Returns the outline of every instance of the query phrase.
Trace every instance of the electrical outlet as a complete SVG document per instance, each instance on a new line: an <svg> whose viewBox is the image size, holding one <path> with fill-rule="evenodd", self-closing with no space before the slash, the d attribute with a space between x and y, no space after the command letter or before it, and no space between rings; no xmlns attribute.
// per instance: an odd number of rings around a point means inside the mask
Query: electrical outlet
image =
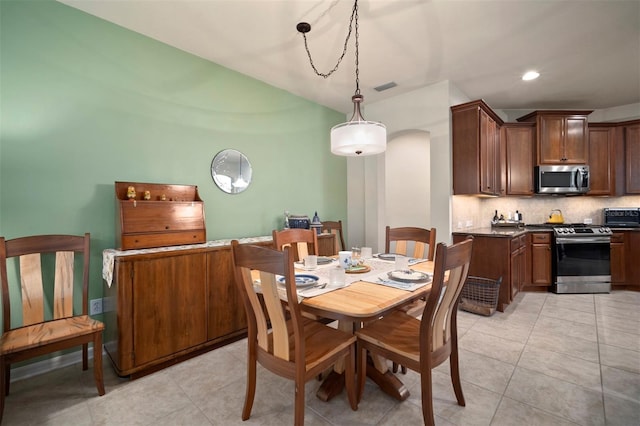
<svg viewBox="0 0 640 426"><path fill-rule="evenodd" d="M102 298L100 298L96 299L90 300L89 313L89 315L94 315L101 314L103 311L103 302Z"/></svg>
<svg viewBox="0 0 640 426"><path fill-rule="evenodd" d="M466 226L467 228L471 228L473 225L473 221L471 220L467 220L466 222Z"/></svg>

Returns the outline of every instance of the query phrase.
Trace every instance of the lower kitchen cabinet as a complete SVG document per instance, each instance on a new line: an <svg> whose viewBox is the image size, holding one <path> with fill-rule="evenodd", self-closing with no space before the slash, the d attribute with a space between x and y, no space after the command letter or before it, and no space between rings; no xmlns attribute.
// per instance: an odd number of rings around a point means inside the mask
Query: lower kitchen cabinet
<svg viewBox="0 0 640 426"><path fill-rule="evenodd" d="M625 232L614 232L611 238L610 249L611 280L612 288L619 286L625 286L627 281L626 277L625 258Z"/></svg>
<svg viewBox="0 0 640 426"><path fill-rule="evenodd" d="M502 312L522 288L525 280L526 260L526 233L522 232L521 235L507 236L486 235L461 233L453 233L453 243L462 241L471 234L474 238L472 256L469 275L497 280L502 276L502 281L499 293L497 309Z"/></svg>
<svg viewBox="0 0 640 426"><path fill-rule="evenodd" d="M105 348L118 375L138 377L236 340L246 335L246 325L245 312L234 281L230 246L171 250L140 254L115 256L112 284L105 291ZM271 246L270 242L258 244Z"/></svg>
<svg viewBox="0 0 640 426"><path fill-rule="evenodd" d="M531 260L530 275L530 280L527 281L525 289L529 290L546 290L552 285L552 265L551 267L552 257L551 247L552 241L552 232L535 232L529 234L530 242L530 256Z"/></svg>

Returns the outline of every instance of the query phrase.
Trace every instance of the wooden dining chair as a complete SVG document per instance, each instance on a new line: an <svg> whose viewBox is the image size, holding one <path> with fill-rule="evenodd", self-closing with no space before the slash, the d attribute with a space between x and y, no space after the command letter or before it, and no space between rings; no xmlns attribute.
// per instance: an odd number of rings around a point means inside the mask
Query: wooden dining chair
<svg viewBox="0 0 640 426"><path fill-rule="evenodd" d="M335 235L335 245L334 254L336 254L340 251L346 250L346 245L345 244L342 225L342 220L336 221L323 221L322 224L321 232L326 233L330 233Z"/></svg>
<svg viewBox="0 0 640 426"><path fill-rule="evenodd" d="M355 367L355 337L351 334L302 317L301 310L297 297L291 247L285 247L283 251L257 246L240 244L235 239L232 243L232 257L235 268L235 277L246 311L248 326L247 386L242 416L243 421L249 419L256 390L256 362L272 372L295 382L295 425L304 424L305 392L305 383L339 361L344 361L347 395L352 409L357 410ZM263 303L259 300L252 276L252 270L259 271L259 282L255 283L263 297ZM284 285L279 285L277 276L283 276Z"/></svg>
<svg viewBox="0 0 640 426"><path fill-rule="evenodd" d="M88 344L93 343L93 361L94 377L99 396L104 394L102 359L102 335L104 324L88 316L88 294L90 247L90 233L83 236L67 235L47 235L31 236L6 240L0 236L0 276L2 292L3 322L3 333L0 339L0 382L5 386L0 395L0 421L4 409L5 395L9 394L10 376L10 364L60 350L82 345L82 369L88 370ZM17 293L21 291L22 323L16 326L12 322L11 299L20 304L20 297ZM81 279L74 279L74 267L75 263L82 272ZM77 291L83 295L75 300L78 309L74 309L74 295ZM16 279L9 283L9 269ZM83 259L76 262L76 254Z"/></svg>
<svg viewBox="0 0 640 426"><path fill-rule="evenodd" d="M402 227L392 228L386 225L385 253L392 253L391 244L395 242L393 253L401 254L406 256L410 256L414 258L425 258L431 261L434 259L434 254L436 242L436 228L427 229L416 227ZM411 254L407 253L408 243L413 243L413 250Z"/></svg>
<svg viewBox="0 0 640 426"><path fill-rule="evenodd" d="M318 255L318 247L317 234L315 230L299 228L292 228L279 231L274 229L272 232L272 236L274 245L277 250L281 250L285 247L291 247L293 251L293 255L294 261L301 261L308 255Z"/></svg>
<svg viewBox="0 0 640 426"><path fill-rule="evenodd" d="M471 238L450 246L439 243L436 250L433 280L421 321L401 311L396 311L376 321L368 323L356 333L358 340L358 372L363 371L367 364L367 351L381 356L415 371L421 375L422 405L424 424L434 425L434 416L432 398L432 381L431 370L449 358L451 378L457 401L460 406L466 406L460 380L457 334L457 307L462 288L467 277L470 263L473 240ZM359 401L362 396L366 378L362 373L359 377L358 395Z"/></svg>
<svg viewBox="0 0 640 426"><path fill-rule="evenodd" d="M392 252L391 248L391 244L396 243L393 252L399 254L416 258L425 258L433 262L436 243L436 228L427 229L418 227L401 227L393 228L386 226L385 250L386 254ZM420 299L402 308L407 313L414 316L419 316L424 309L425 303L425 299ZM397 373L398 365L394 362L392 371ZM409 244L413 244L413 251L408 253ZM402 366L402 373L406 373L406 367Z"/></svg>

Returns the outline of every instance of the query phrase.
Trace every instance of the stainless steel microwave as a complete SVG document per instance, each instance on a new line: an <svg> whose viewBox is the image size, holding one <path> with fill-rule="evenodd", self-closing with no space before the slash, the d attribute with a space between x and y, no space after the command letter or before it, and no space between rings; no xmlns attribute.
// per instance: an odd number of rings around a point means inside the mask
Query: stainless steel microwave
<svg viewBox="0 0 640 426"><path fill-rule="evenodd" d="M542 194L579 194L588 192L590 188L589 169L589 165L542 165L535 168L535 172L536 192Z"/></svg>

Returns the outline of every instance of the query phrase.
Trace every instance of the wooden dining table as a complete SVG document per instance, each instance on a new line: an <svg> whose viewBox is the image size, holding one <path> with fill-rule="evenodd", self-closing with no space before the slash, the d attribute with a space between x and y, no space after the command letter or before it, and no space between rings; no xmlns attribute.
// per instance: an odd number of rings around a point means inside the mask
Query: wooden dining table
<svg viewBox="0 0 640 426"><path fill-rule="evenodd" d="M352 333L361 327L366 327L367 322L376 320L388 313L407 305L428 295L431 288L431 283L412 291L386 286L379 283L363 281L356 281L345 287L313 297L304 298L300 305L303 311L310 313L322 318L338 320L338 328ZM367 376L380 386L382 390L398 400L405 400L410 395L405 385L389 370L386 359L373 357L367 368ZM337 365L323 382L317 393L318 398L327 401L341 392L344 386L344 366ZM411 266L412 270L433 274L434 262L424 261ZM392 263L389 270L393 269Z"/></svg>

